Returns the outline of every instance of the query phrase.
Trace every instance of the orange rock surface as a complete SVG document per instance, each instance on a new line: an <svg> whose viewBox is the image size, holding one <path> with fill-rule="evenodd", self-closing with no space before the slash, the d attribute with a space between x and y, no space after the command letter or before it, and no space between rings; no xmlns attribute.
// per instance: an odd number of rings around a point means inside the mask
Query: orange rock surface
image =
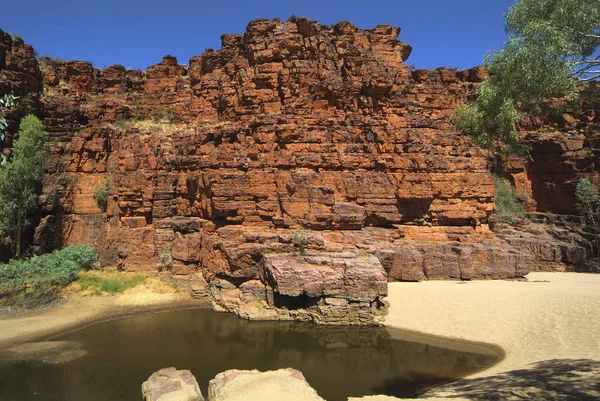
<svg viewBox="0 0 600 401"><path fill-rule="evenodd" d="M301 228L308 229L308 247L314 252L350 254L372 264L364 279L377 276L383 268L391 280L453 279L521 277L529 271L528 257L494 235L486 226L494 207L494 185L490 171L495 159L453 128L450 119L456 106L472 98L476 87L488 75L484 67L461 71L446 69L410 71L406 61L413 49L397 39L401 29L386 24L364 31L345 21L328 27L308 19L292 17L288 20L252 20L243 35L222 35L222 50L210 50L182 65L171 55L142 72L117 65L98 70L88 62L47 60L41 74L31 48L0 32L0 72L38 104L50 135L48 146L52 156L44 182L40 219L33 241L37 251L46 251L72 243L90 243L98 249L103 263L127 270L157 270L161 254L170 253L173 263L166 267L176 274L202 273L209 283L229 281L242 297L257 293L255 287L245 292L240 285L255 280L266 295L273 289L265 275L265 255L292 254L298 250L291 237ZM544 175L554 172L552 163L542 164L539 156L548 146L545 139L535 139L530 161L516 159L507 170L520 190L530 198L530 208L545 207L549 185ZM96 189L109 183L111 188L106 211L95 200ZM556 150L557 158L582 149L576 139ZM337 292L369 290L354 284ZM330 267L335 264L336 256L321 263ZM374 293L368 308L380 302ZM290 260L291 265L303 265L304 261Z"/></svg>

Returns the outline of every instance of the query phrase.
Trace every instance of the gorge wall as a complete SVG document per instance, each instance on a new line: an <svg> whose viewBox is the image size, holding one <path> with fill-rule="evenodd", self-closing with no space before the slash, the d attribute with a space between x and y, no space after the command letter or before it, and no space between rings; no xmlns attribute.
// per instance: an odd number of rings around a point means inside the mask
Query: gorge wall
<svg viewBox="0 0 600 401"><path fill-rule="evenodd" d="M496 236L486 224L494 208L494 183L490 172L496 159L453 130L450 120L456 105L469 100L487 73L483 67L462 71L447 69L410 71L406 62L412 47L398 40L400 29L386 25L362 31L346 21L326 27L308 19L291 17L288 21L253 20L243 35L223 35L221 51L208 50L182 66L170 55L144 72L116 65L98 70L88 62L41 59L45 65L38 67L32 48L0 31L0 91L29 95L29 107L42 116L48 131L51 160L44 181L40 215L33 239L34 250L42 252L79 242L96 246L104 264L135 271L168 270L177 275L190 275L206 283L218 307L249 317L314 320L332 323L377 323L385 312L386 280L508 278L525 276L535 256ZM568 185L584 174L597 180L597 114L586 117L585 131L566 137L534 137L531 158L512 161L507 170L518 188L529 197L529 206L571 213L573 203L553 202L556 186ZM94 196L99 185L111 188L107 205L99 205ZM543 162L546 149L553 149L552 162ZM580 123L572 117L551 127ZM2 150L9 152L11 135Z"/></svg>

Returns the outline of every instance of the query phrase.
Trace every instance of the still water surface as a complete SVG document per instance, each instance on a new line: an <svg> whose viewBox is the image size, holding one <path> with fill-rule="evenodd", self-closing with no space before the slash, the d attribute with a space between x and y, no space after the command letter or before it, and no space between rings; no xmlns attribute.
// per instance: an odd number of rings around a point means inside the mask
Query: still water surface
<svg viewBox="0 0 600 401"><path fill-rule="evenodd" d="M203 395L207 393L208 382L218 373L231 369L258 369L262 371L290 367L300 370L314 389L328 401L345 401L347 397L381 393L405 397L428 387L487 367L496 362L497 356L492 352L477 353L452 342L438 342L434 345L397 339L404 333L380 327L324 327L307 324L284 322L249 322L228 314L219 314L207 309L196 309L167 312L105 322L64 335L53 340L78 342L86 354L76 359L62 363L46 363L39 361L0 362L0 400L121 401L141 400L140 385L156 370L169 366L191 370L199 382Z"/></svg>

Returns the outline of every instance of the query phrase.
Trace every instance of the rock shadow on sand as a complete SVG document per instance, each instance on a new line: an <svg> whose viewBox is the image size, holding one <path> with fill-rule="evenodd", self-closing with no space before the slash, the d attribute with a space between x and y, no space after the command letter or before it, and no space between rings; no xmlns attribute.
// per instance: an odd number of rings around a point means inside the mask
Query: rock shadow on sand
<svg viewBox="0 0 600 401"><path fill-rule="evenodd" d="M566 401L594 401L600 399L600 361L585 359L555 359L536 363L525 369L514 370L493 376L470 379L461 379L445 385L437 389L421 394L426 397L446 398L451 399L458 396L472 400L498 401L527 400L539 401L543 400Z"/></svg>

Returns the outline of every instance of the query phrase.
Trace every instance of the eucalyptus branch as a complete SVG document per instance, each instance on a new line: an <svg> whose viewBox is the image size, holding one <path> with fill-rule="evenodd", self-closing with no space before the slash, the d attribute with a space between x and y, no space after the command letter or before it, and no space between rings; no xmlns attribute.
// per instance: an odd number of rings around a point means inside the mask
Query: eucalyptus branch
<svg viewBox="0 0 600 401"><path fill-rule="evenodd" d="M590 64L595 65L600 64L600 56L593 59L586 60L574 61L571 63L574 65L581 65Z"/></svg>
<svg viewBox="0 0 600 401"><path fill-rule="evenodd" d="M576 32L584 36L585 37L591 38L600 39L600 35L591 34L587 34L579 32Z"/></svg>

